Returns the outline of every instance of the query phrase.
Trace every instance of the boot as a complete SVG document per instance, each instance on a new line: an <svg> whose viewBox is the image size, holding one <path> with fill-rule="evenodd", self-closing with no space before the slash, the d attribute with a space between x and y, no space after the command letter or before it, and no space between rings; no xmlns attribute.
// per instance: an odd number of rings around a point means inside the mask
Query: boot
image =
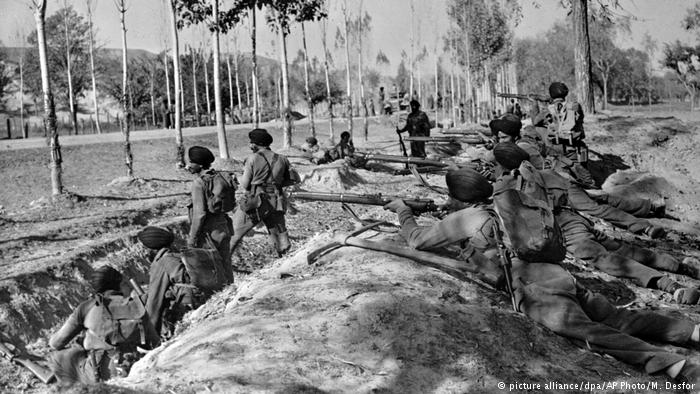
<svg viewBox="0 0 700 394"><path fill-rule="evenodd" d="M278 257L282 257L289 249L291 247L287 231L280 232L276 229L269 229L269 236L274 246L276 251L277 251Z"/></svg>
<svg viewBox="0 0 700 394"><path fill-rule="evenodd" d="M700 299L700 293L697 289L689 288L681 288L676 290L673 294L673 298L676 303L689 305L693 305L697 304Z"/></svg>
<svg viewBox="0 0 700 394"><path fill-rule="evenodd" d="M648 236L653 239L663 238L666 234L666 230L660 227L650 225L644 229L644 234Z"/></svg>
<svg viewBox="0 0 700 394"><path fill-rule="evenodd" d="M685 257L679 266L677 273L683 275L688 276L695 279L700 279L700 260L694 257Z"/></svg>

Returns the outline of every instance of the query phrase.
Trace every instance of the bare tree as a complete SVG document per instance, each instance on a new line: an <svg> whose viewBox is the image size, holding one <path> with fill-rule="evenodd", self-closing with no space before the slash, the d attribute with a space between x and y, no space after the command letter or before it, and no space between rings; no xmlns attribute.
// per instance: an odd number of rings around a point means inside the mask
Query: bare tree
<svg viewBox="0 0 700 394"><path fill-rule="evenodd" d="M35 20L37 27L37 40L39 52L40 65L42 84L44 107L44 118L46 131L49 136L49 142L51 159L50 163L52 195L56 196L63 193L62 176L62 163L61 150L56 122L55 105L50 83L48 65L45 34L45 17L47 0L31 0L31 6L34 12Z"/></svg>
<svg viewBox="0 0 700 394"><path fill-rule="evenodd" d="M196 120L195 121L196 125L200 127L200 118L198 98L197 87L197 72L196 70L199 56L199 52L194 49L191 44L189 47L191 57L192 71L193 92L193 96L195 115Z"/></svg>
<svg viewBox="0 0 700 394"><path fill-rule="evenodd" d="M17 59L19 75L20 80L19 81L20 109L20 127L22 130L22 135L24 139L28 138L28 128L25 127L24 122L24 94L25 90L24 85L24 64L25 60L24 55L25 55L23 50L19 50ZM19 42L26 39L26 34L21 24L17 28L15 35L15 39Z"/></svg>
<svg viewBox="0 0 700 394"><path fill-rule="evenodd" d="M97 96L98 94L96 84L95 68L94 59L94 36L92 20L92 0L86 0L86 4L88 20L89 30L89 51L91 74L93 94L93 101L95 117L95 124L98 135L102 133L102 131L99 119L99 110Z"/></svg>
<svg viewBox="0 0 700 394"><path fill-rule="evenodd" d="M121 103L123 116L122 121L121 128L124 138L125 163L128 177L133 177L133 156L131 151L130 138L130 128L131 112L127 106L127 80L128 76L127 61L127 44L126 37L125 14L127 10L125 0L115 0L115 4L120 16L120 21L122 40L122 86Z"/></svg>
<svg viewBox="0 0 700 394"><path fill-rule="evenodd" d="M323 18L320 22L321 33L321 37L324 54L324 67L327 97L329 117L329 138L331 142L334 142L334 123L333 104L332 100L330 83L329 72L329 58L330 56L327 44L327 20Z"/></svg>
<svg viewBox="0 0 700 394"><path fill-rule="evenodd" d="M181 168L185 166L183 137L182 134L181 115L182 107L181 100L182 102L181 88L182 90L179 56L179 43L177 21L176 0L167 0L170 8L172 35L172 47L173 67L175 91L175 114L174 125L176 132L176 165Z"/></svg>
<svg viewBox="0 0 700 394"><path fill-rule="evenodd" d="M253 121L255 129L259 127L260 117L260 108L257 76L258 72L257 67L256 42L256 6L255 1L251 8L250 15L250 31L252 43L252 76L253 98Z"/></svg>
<svg viewBox="0 0 700 394"><path fill-rule="evenodd" d="M349 12L347 6L347 0L343 0L343 4L342 9L344 25L344 41L346 56L346 100L348 124L348 131L352 137L353 132L353 124L352 101L350 69L349 40Z"/></svg>
<svg viewBox="0 0 700 394"><path fill-rule="evenodd" d="M305 87L305 91L309 114L310 125L310 129L313 137L316 137L316 132L314 116L314 108L310 91L309 82L308 57L308 53L306 39L306 32L304 22L301 22L302 38L304 58L304 65Z"/></svg>
<svg viewBox="0 0 700 394"><path fill-rule="evenodd" d="M69 107L69 111L71 115L71 121L74 134L78 134L76 107L75 99L73 93L73 82L71 68L71 45L68 22L68 16L69 8L66 0L63 1L64 9L64 23L65 35L66 67L68 87Z"/></svg>
<svg viewBox="0 0 700 394"><path fill-rule="evenodd" d="M213 68L214 90L216 119L217 125L216 127L218 140L219 152L221 159L228 159L229 155L225 129L223 107L221 95L220 67L219 18L219 0L212 0L213 16L212 34Z"/></svg>
<svg viewBox="0 0 700 394"><path fill-rule="evenodd" d="M205 90L206 104L207 112L206 123L208 126L210 121L212 112L211 111L211 103L210 96L209 81L208 68L209 58L209 54L205 50L203 60L204 71L205 83Z"/></svg>

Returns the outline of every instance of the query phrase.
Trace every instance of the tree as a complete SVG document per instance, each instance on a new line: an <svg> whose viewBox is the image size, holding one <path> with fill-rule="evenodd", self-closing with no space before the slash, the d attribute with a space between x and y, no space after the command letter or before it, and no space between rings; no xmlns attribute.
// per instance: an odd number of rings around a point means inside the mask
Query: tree
<svg viewBox="0 0 700 394"><path fill-rule="evenodd" d="M363 127L365 142L368 138L368 127L369 123L368 118L368 111L365 96L363 77L363 63L362 59L363 47L363 39L369 34L371 27L371 16L366 11L363 16L362 7L363 2L361 0L359 12L357 17L351 24L351 30L354 37L354 41L357 45L358 59L358 79L360 90L360 100L363 110Z"/></svg>
<svg viewBox="0 0 700 394"><path fill-rule="evenodd" d="M171 25L172 43L173 73L175 101L174 125L176 132L176 165L182 169L185 165L185 159L181 120L182 100L181 89L182 89L180 69L179 50L178 25L177 4L178 0L167 0L170 9Z"/></svg>
<svg viewBox="0 0 700 394"><path fill-rule="evenodd" d="M330 54L328 49L327 40L327 19L323 19L320 21L321 37L322 44L324 55L324 71L326 90L328 103L329 121L329 140L334 143L334 130L333 123L334 118L333 109L333 100L331 94L331 87L329 75L329 62Z"/></svg>
<svg viewBox="0 0 700 394"><path fill-rule="evenodd" d="M643 46L648 58L646 71L647 77L647 85L646 85L648 105L651 106L652 102L652 95L653 87L652 89L653 79L653 58L655 54L657 47L657 42L652 38L648 32L646 32L643 38Z"/></svg>
<svg viewBox="0 0 700 394"><path fill-rule="evenodd" d="M571 0L574 26L574 39L575 45L574 49L575 67L576 83L578 94L578 100L582 106L584 111L588 113L594 113L595 109L593 91L591 83L591 76L592 72L591 61L590 43L588 27L588 0Z"/></svg>
<svg viewBox="0 0 700 394"><path fill-rule="evenodd" d="M0 50L0 109L2 106L2 100L7 91L7 89L10 85L13 79L9 75L9 68L5 62L4 53ZM20 62L20 68L23 62Z"/></svg>
<svg viewBox="0 0 700 394"><path fill-rule="evenodd" d="M126 172L127 177L133 177L133 156L131 150L130 135L131 112L127 104L127 81L128 77L127 56L127 44L126 35L125 14L127 10L124 0L116 0L115 4L120 15L120 20L122 44L122 88L120 100L123 114L121 128L124 138L124 145Z"/></svg>
<svg viewBox="0 0 700 394"><path fill-rule="evenodd" d="M681 44L679 40L671 44L665 44L663 49L664 53L663 65L668 68L674 71L679 81L684 87L690 97L690 106L691 112L694 108L696 95L699 84L698 75L700 71L700 63L699 59L700 53L700 47L692 47Z"/></svg>
<svg viewBox="0 0 700 394"><path fill-rule="evenodd" d="M50 75L52 86L57 93L58 101L65 103L66 108L70 111L74 131L77 131L76 107L75 102L89 86L89 57L87 50L89 43L89 27L83 17L76 13L72 6L68 6L59 10L44 21L47 54L47 67L53 71ZM29 91L36 96L41 96L43 89L40 73L38 54L30 51L27 56L27 63L25 80ZM33 47L38 45L36 32L28 37L28 43Z"/></svg>
<svg viewBox="0 0 700 394"><path fill-rule="evenodd" d="M38 60L41 77L41 82L43 94L45 127L49 136L51 177L52 195L56 196L63 193L62 176L62 163L61 150L56 121L55 106L51 86L51 81L49 77L49 66L45 35L45 17L47 0L31 0L37 27L36 34L36 42L38 46Z"/></svg>
<svg viewBox="0 0 700 394"><path fill-rule="evenodd" d="M97 89L94 56L94 46L95 44L92 21L92 0L86 0L86 4L88 20L89 44L88 50L89 50L90 67L93 96L93 101L95 117L95 124L98 135L102 133L102 131L99 119L99 110L97 96L98 94Z"/></svg>
<svg viewBox="0 0 700 394"><path fill-rule="evenodd" d="M290 31L290 25L293 20L300 23L322 18L326 16L322 8L323 0L297 0L293 1L285 0L268 0L266 4L272 12L268 17L268 24L278 33L280 42L281 67L282 75L282 103L285 122L283 145L286 149L292 145L292 122L290 106L288 66L287 47L286 38Z"/></svg>
<svg viewBox="0 0 700 394"><path fill-rule="evenodd" d="M215 108L216 115L218 143L220 152L221 159L228 159L229 155L224 123L224 117L221 93L220 58L220 27L218 0L211 0L213 17L212 23L209 28L212 32L213 69ZM231 107L234 105L231 102ZM208 92L207 97L208 100Z"/></svg>
<svg viewBox="0 0 700 394"><path fill-rule="evenodd" d="M597 26L596 33L592 37L591 42L592 62L602 81L602 90L603 94L602 107L603 110L607 109L607 103L609 99L608 89L610 80L620 59L620 51L615 45L613 41L614 37L613 25L606 25L604 26Z"/></svg>

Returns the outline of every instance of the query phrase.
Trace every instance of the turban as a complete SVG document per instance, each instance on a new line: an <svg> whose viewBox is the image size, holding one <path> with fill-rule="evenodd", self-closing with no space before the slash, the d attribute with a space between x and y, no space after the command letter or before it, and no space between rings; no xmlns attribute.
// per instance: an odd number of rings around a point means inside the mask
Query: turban
<svg viewBox="0 0 700 394"><path fill-rule="evenodd" d="M314 137L308 137L305 141L312 146L317 145L318 143L317 139Z"/></svg>
<svg viewBox="0 0 700 394"><path fill-rule="evenodd" d="M188 154L190 162L206 167L210 165L214 162L215 158L212 152L208 149L204 147L198 146L194 146L189 149Z"/></svg>
<svg viewBox="0 0 700 394"><path fill-rule="evenodd" d="M519 135L522 124L518 116L511 114L507 114L500 118L492 120L489 124L489 126L494 136L500 131L510 136L515 137Z"/></svg>
<svg viewBox="0 0 700 394"><path fill-rule="evenodd" d="M485 177L478 172L470 168L461 168L457 170L449 170L446 175L446 183L448 187L450 196L462 202L472 202L485 200L491 196L493 192L492 186Z"/></svg>
<svg viewBox="0 0 700 394"><path fill-rule="evenodd" d="M523 161L529 160L530 156L527 152L513 143L508 142L506 143L500 143L494 146L493 152L496 162L498 163L507 170L518 168Z"/></svg>
<svg viewBox="0 0 700 394"><path fill-rule="evenodd" d="M553 82L549 87L549 93L551 98L554 99L560 98L564 98L568 95L569 91L567 86L563 83L559 82Z"/></svg>
<svg viewBox="0 0 700 394"><path fill-rule="evenodd" d="M412 107L418 107L419 109L420 105L419 101L418 101L414 99L412 99L409 104Z"/></svg>
<svg viewBox="0 0 700 394"><path fill-rule="evenodd" d="M269 147L273 141L273 137L264 129L253 129L249 134L250 142L256 145L260 146Z"/></svg>
<svg viewBox="0 0 700 394"><path fill-rule="evenodd" d="M122 275L116 270L110 266L102 266L93 272L90 277L89 282L93 288L98 293L102 293L108 290L119 290L122 279Z"/></svg>
<svg viewBox="0 0 700 394"><path fill-rule="evenodd" d="M174 235L169 231L161 227L151 226L147 226L137 234L137 237L142 244L146 247L152 249L160 249L169 246L174 240Z"/></svg>

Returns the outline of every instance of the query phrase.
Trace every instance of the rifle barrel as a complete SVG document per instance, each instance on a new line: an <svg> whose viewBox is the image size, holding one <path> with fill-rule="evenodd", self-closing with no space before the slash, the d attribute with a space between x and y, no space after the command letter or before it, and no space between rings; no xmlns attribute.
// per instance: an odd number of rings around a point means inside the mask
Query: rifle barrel
<svg viewBox="0 0 700 394"><path fill-rule="evenodd" d="M441 167L445 167L449 165L449 163L443 161L437 160L433 160L416 157L408 157L392 155L374 154L366 154L364 159L369 160L400 163L411 164L429 165L434 166Z"/></svg>
<svg viewBox="0 0 700 394"><path fill-rule="evenodd" d="M349 203L368 205L383 206L395 199L402 199L404 203L417 213L425 212L438 211L440 208L435 204L433 200L427 199L405 199L401 197L388 196L384 196L380 194L368 195L345 193L313 192L307 192L298 191L289 193L290 199L300 199L304 200Z"/></svg>

